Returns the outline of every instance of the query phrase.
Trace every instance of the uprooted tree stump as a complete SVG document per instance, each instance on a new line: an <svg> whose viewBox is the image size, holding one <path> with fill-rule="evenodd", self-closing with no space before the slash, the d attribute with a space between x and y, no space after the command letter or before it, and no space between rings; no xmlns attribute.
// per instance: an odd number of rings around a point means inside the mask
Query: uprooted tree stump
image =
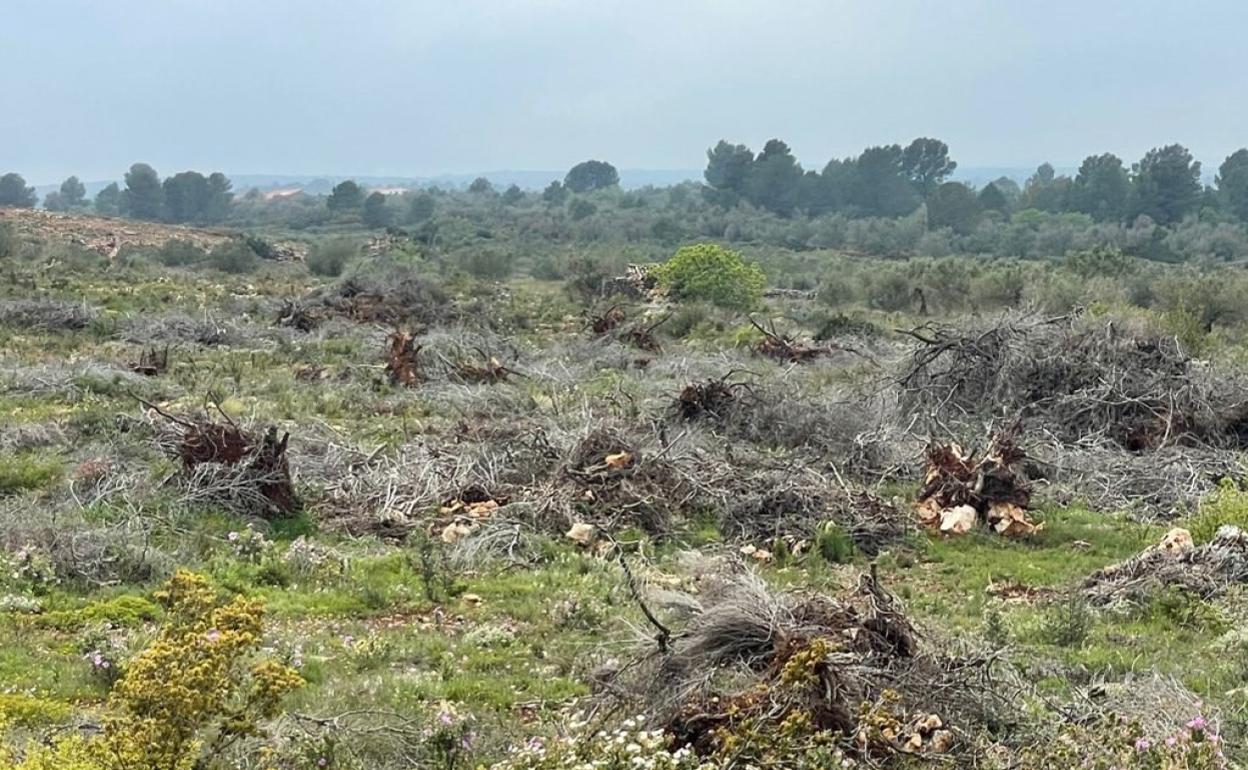
<svg viewBox="0 0 1248 770"><path fill-rule="evenodd" d="M672 317L670 313L649 326L636 326L632 328L622 338L637 349L656 354L661 352L661 347L654 335L655 331Z"/></svg>
<svg viewBox="0 0 1248 770"><path fill-rule="evenodd" d="M677 397L674 405L677 415L685 420L693 420L706 417L717 419L725 417L739 404L741 393L748 392L748 384L728 381L729 374L722 378L693 383L685 386Z"/></svg>
<svg viewBox="0 0 1248 770"><path fill-rule="evenodd" d="M169 346L167 345L162 349L151 347L143 350L140 354L139 361L131 367L132 372L145 376L157 376L166 372L169 364Z"/></svg>
<svg viewBox="0 0 1248 770"><path fill-rule="evenodd" d="M931 443L926 452L924 478L917 505L920 521L924 525L947 534L964 534L982 522L998 533L1007 536L1030 535L1043 527L1028 520L1026 513L1031 497L1030 485L1023 468L1026 455L1017 443L1018 424L993 433L983 454L978 456L975 451L966 452L955 443Z"/></svg>
<svg viewBox="0 0 1248 770"><path fill-rule="evenodd" d="M601 335L606 334L615 329L626 320L626 315L624 311L617 306L612 306L605 312L592 318L590 327L594 334Z"/></svg>
<svg viewBox="0 0 1248 770"><path fill-rule="evenodd" d="M785 335L780 334L773 328L769 330L765 328L752 318L749 318L751 325L763 335L763 339L759 340L754 347L755 353L780 361L790 363L809 363L829 351L825 348L815 347L804 345Z"/></svg>
<svg viewBox="0 0 1248 770"><path fill-rule="evenodd" d="M152 404L140 402L166 420L167 429L159 434L158 444L165 453L180 460L182 465L181 477L188 491L187 501L222 504L241 514L271 518L296 513L300 504L295 493L287 453L289 433L278 434L277 428L271 426L260 436L242 428L222 413L224 423L205 419L187 419L169 414Z"/></svg>
<svg viewBox="0 0 1248 770"><path fill-rule="evenodd" d="M322 309L288 300L283 303L278 313L277 320L278 325L293 328L299 331L310 332L317 328L324 321L324 314Z"/></svg>
<svg viewBox="0 0 1248 770"><path fill-rule="evenodd" d="M386 371L391 384L409 387L417 385L427 380L419 363L419 356L422 346L415 343L415 338L409 333L397 329L388 336L389 349L387 354Z"/></svg>

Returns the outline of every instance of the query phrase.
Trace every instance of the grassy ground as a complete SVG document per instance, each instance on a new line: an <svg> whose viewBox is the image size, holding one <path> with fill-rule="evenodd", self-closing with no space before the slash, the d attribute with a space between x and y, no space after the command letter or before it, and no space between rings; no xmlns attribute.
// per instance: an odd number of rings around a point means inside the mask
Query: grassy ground
<svg viewBox="0 0 1248 770"><path fill-rule="evenodd" d="M86 537L142 519L147 568L120 582L9 576L0 613L0 708L21 728L42 728L99 712L111 683L110 672L90 662L94 652L119 663L149 638L161 614L151 594L173 564L205 573L224 589L263 598L267 609L267 647L308 680L290 701L290 711L311 717L366 710L418 715L447 700L472 715L477 731L473 759L486 762L529 735L554 732L576 700L588 694L595 668L624 653L642 621L618 566L550 531L533 536L523 567L492 560L451 566L416 537L401 543L344 534L324 525L313 438L383 453L433 437L453 447L458 430L536 419L577 421L574 407L623 418L644 416L644 401L672 391L708 361L723 370L743 355L730 346L739 325L707 325L688 342L671 342L658 371L643 374L542 353L581 339L583 322L556 286L528 281L485 294L490 312L509 321L505 334L534 374L497 387L432 385L407 392L384 383L380 355L384 328L341 323L307 335L272 325L277 302L301 294L314 282L294 268L272 266L256 276L232 277L136 267L34 275L38 289L9 285L7 295L89 303L98 310L81 328L0 325L0 499L9 504L0 538L12 555L41 531L32 521L66 516ZM1131 673L1152 672L1176 676L1239 727L1248 704L1236 627L1244 608L1235 594L1217 606L1195 608L1177 598L1125 616L1098 614L1062 595L1091 572L1136 553L1164 531L1122 516L1073 508L1041 510L1044 533L1025 542L983 534L948 540L918 534L892 546L875 561L885 582L929 635L1000 647L1028 678L1055 695ZM216 507L187 507L167 482L176 469L132 423L140 411L136 395L174 413L193 413L211 399L233 418L295 431L294 468L308 508L292 520L262 523ZM712 521L690 519L663 538L640 537L651 580L679 579L683 551L736 552ZM814 553L758 567L775 584L833 591L851 584L869 560L833 565ZM145 345L171 345L171 370L160 378L141 378L127 371ZM810 374L801 386L816 389L853 378L853 372L831 368ZM123 488L100 495L92 462L124 481ZM250 526L269 544L242 553ZM786 376L778 366L753 362L764 378ZM385 739L377 737L377 762L387 761Z"/></svg>

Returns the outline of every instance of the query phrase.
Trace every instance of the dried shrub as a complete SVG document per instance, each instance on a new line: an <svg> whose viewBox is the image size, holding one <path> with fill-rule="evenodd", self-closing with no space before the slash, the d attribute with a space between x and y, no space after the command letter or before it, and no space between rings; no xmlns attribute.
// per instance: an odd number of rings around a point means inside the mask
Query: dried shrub
<svg viewBox="0 0 1248 770"><path fill-rule="evenodd" d="M70 302L57 300L31 299L0 300L0 324L32 330L51 331L74 331L86 328L98 315L97 309L83 302Z"/></svg>

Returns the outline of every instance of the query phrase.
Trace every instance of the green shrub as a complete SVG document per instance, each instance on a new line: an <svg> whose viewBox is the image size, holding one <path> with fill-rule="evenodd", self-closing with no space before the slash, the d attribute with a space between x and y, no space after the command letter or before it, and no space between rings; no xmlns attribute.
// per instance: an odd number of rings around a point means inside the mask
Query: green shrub
<svg viewBox="0 0 1248 770"><path fill-rule="evenodd" d="M208 266L226 273L237 274L242 274L254 271L258 265L258 259L256 254L246 242L239 240L232 240L219 245L208 254L207 262Z"/></svg>
<svg viewBox="0 0 1248 770"><path fill-rule="evenodd" d="M15 256L18 248L18 240L15 232L12 227L6 224L0 224L0 259Z"/></svg>
<svg viewBox="0 0 1248 770"><path fill-rule="evenodd" d="M59 458L38 453L7 453L0 456L0 495L17 493L22 491L45 488L61 478L64 472L64 462Z"/></svg>
<svg viewBox="0 0 1248 770"><path fill-rule="evenodd" d="M1248 494L1233 479L1223 479L1216 491L1201 502L1197 511L1185 524L1197 545L1210 542L1221 525L1233 525L1248 530Z"/></svg>
<svg viewBox="0 0 1248 770"><path fill-rule="evenodd" d="M206 259L206 253L203 249L191 242L177 239L165 242L156 253L156 258L162 264L169 267L181 267L200 263Z"/></svg>
<svg viewBox="0 0 1248 770"><path fill-rule="evenodd" d="M513 265L511 255L495 249L476 249L469 253L464 262L463 267L470 275L483 280L501 280L506 278L511 274Z"/></svg>
<svg viewBox="0 0 1248 770"><path fill-rule="evenodd" d="M575 222L587 218L597 212L597 207L591 202L581 199L576 199L569 207L569 212L571 217Z"/></svg>
<svg viewBox="0 0 1248 770"><path fill-rule="evenodd" d="M0 693L0 722L7 721L15 725L30 726L42 726L62 722L71 715L71 707L66 703L48 700L24 693Z"/></svg>
<svg viewBox="0 0 1248 770"><path fill-rule="evenodd" d="M1039 639L1046 643L1062 647L1081 647L1091 633L1095 618L1088 604L1080 596L1073 596L1050 607L1042 619L1039 631Z"/></svg>
<svg viewBox="0 0 1248 770"><path fill-rule="evenodd" d="M844 564L852 561L855 551L855 546L851 537L841 526L829 520L820 527L815 540L815 548L822 558L832 564Z"/></svg>
<svg viewBox="0 0 1248 770"><path fill-rule="evenodd" d="M272 243L265 239L255 235L248 234L244 236L244 241L247 247L258 257L265 260L274 260L278 258L278 253Z"/></svg>
<svg viewBox="0 0 1248 770"><path fill-rule="evenodd" d="M334 277L341 275L346 265L359 251L358 247L353 241L346 239L337 239L316 244L309 252L306 259L307 268L315 275Z"/></svg>
<svg viewBox="0 0 1248 770"><path fill-rule="evenodd" d="M8 760L14 752L0 745L0 768L31 770L183 770L208 766L206 759L240 740L265 737L264 725L281 713L281 700L304 682L294 670L272 659L259 656L262 643L263 610L259 602L243 597L225 599L202 577L180 570L155 597L165 608L164 621L148 646L126 664L124 676L111 688L98 731L88 736L73 734L45 746L31 746L21 763Z"/></svg>
<svg viewBox="0 0 1248 770"><path fill-rule="evenodd" d="M1140 724L1112 715L1091 723L1068 723L1061 727L1055 740L1038 741L1025 749L1017 766L1038 770L1066 770L1070 768L1118 768L1128 770L1217 770L1231 767L1223 751L1224 741L1218 733L1218 725L1201 716L1176 713L1178 719L1188 719L1184 727L1166 734L1151 733Z"/></svg>
<svg viewBox="0 0 1248 770"><path fill-rule="evenodd" d="M748 310L758 305L766 282L765 275L757 265L747 262L739 253L714 244L703 244L682 247L666 262L656 268L657 279L675 298L707 301L718 306L738 310Z"/></svg>

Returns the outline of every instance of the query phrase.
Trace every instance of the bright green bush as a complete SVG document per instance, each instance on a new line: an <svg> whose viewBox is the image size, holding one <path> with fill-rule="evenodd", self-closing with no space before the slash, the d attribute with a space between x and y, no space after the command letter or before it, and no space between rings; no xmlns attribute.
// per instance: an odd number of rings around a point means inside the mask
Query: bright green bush
<svg viewBox="0 0 1248 770"><path fill-rule="evenodd" d="M696 244L681 248L666 262L656 268L658 280L675 298L707 301L719 306L737 310L749 310L760 302L766 279L760 267L745 260L739 253L714 244Z"/></svg>
<svg viewBox="0 0 1248 770"><path fill-rule="evenodd" d="M1201 502L1197 512L1186 524L1196 544L1201 544L1211 541L1220 526L1232 525L1248 531L1248 494L1234 480L1224 479L1220 484L1218 490Z"/></svg>

